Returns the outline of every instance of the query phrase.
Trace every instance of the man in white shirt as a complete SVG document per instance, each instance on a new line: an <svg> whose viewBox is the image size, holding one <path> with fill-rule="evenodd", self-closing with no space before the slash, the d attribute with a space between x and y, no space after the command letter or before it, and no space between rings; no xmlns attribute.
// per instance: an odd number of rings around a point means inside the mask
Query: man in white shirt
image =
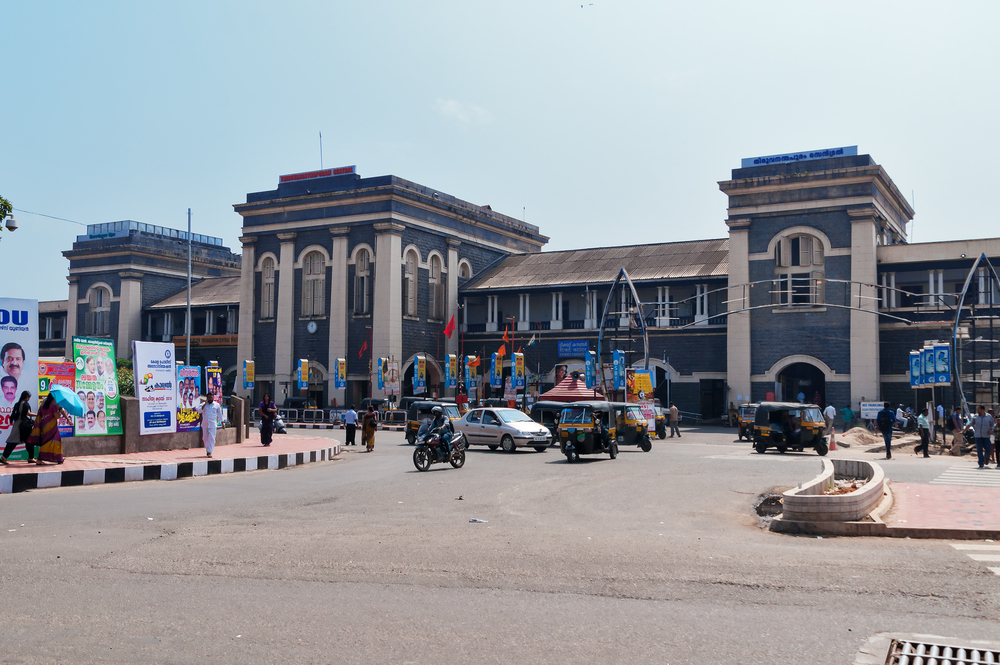
<svg viewBox="0 0 1000 665"><path fill-rule="evenodd" d="M206 450L207 457L211 458L214 449L216 438L216 431L218 427L223 425L222 418L222 409L220 405L214 401L215 396L210 391L206 396L206 401L203 405L199 405L196 409L202 416L201 424L204 446Z"/></svg>
<svg viewBox="0 0 1000 665"><path fill-rule="evenodd" d="M356 434L358 414L352 404L344 416L344 421L346 433L346 441L345 446L356 445Z"/></svg>
<svg viewBox="0 0 1000 665"><path fill-rule="evenodd" d="M828 403L823 413L826 424L826 434L828 435L831 433L834 420L836 416L837 411L832 404Z"/></svg>
<svg viewBox="0 0 1000 665"><path fill-rule="evenodd" d="M938 404L936 408L936 425L935 438L936 440L937 431L940 431L942 435L942 444L945 443L945 411L942 404Z"/></svg>

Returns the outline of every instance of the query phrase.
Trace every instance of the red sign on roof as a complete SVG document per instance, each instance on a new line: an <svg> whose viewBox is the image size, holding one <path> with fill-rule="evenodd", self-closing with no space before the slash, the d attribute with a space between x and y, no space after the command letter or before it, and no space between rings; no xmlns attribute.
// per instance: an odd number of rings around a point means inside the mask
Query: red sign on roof
<svg viewBox="0 0 1000 665"><path fill-rule="evenodd" d="M334 176L356 174L356 165L351 166L339 167L285 175L279 176L279 183L283 183L311 179Z"/></svg>

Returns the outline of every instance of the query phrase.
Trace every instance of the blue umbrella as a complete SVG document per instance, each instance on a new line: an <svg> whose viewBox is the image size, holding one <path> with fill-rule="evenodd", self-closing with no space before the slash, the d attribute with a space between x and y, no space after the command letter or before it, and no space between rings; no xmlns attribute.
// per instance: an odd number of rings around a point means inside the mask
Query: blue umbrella
<svg viewBox="0 0 1000 665"><path fill-rule="evenodd" d="M64 386L55 384L51 384L49 389L50 393L54 398L57 404L63 408L69 413L74 416L81 417L84 415L85 409L84 405L74 391Z"/></svg>

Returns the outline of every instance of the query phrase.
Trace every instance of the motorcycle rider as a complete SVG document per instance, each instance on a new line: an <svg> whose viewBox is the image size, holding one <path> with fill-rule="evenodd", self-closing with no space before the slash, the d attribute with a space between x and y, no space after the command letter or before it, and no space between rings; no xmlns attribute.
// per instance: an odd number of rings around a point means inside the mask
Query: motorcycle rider
<svg viewBox="0 0 1000 665"><path fill-rule="evenodd" d="M441 440L444 443L447 454L450 458L451 452L451 441L454 434L454 428L450 419L444 414L443 409L439 406L435 406L432 410L433 418L429 426L429 433L438 432Z"/></svg>

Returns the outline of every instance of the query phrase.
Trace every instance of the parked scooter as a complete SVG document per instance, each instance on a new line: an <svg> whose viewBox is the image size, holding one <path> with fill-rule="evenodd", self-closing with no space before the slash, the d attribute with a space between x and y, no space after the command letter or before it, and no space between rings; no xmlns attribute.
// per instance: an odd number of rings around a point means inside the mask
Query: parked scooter
<svg viewBox="0 0 1000 665"><path fill-rule="evenodd" d="M451 452L449 456L447 447L439 432L435 430L418 435L417 444L413 454L413 461L417 470L422 472L428 470L432 464L448 462L455 468L460 468L464 465L466 453L466 441L462 432L456 432L451 439Z"/></svg>

